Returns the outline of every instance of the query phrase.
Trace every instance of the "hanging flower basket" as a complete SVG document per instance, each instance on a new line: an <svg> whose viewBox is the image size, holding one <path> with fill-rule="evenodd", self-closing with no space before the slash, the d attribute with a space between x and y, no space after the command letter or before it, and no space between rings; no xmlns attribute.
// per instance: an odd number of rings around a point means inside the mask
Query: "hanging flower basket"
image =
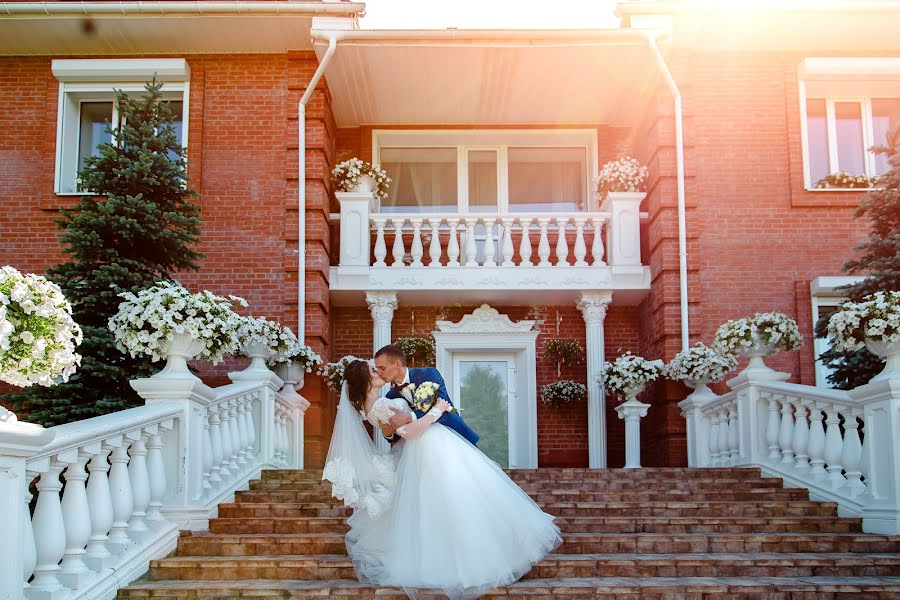
<svg viewBox="0 0 900 600"><path fill-rule="evenodd" d="M573 366L579 364L583 361L585 351L581 344L575 340L567 339L553 339L546 344L543 357L557 361L565 366Z"/></svg>
<svg viewBox="0 0 900 600"><path fill-rule="evenodd" d="M585 400L587 396L587 389L584 384L570 380L561 380L543 386L541 390L541 396L542 402L548 405L557 407L579 401Z"/></svg>
<svg viewBox="0 0 900 600"><path fill-rule="evenodd" d="M408 363L412 366L433 365L435 357L435 344L433 339L421 337L402 337L396 340L395 345L399 347L404 354Z"/></svg>

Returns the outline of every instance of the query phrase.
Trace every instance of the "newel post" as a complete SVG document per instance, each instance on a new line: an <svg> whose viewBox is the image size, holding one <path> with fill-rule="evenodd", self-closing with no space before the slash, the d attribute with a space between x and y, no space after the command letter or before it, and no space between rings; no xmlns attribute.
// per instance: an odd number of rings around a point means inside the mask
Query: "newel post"
<svg viewBox="0 0 900 600"><path fill-rule="evenodd" d="M355 192L337 192L336 196L340 205L340 243L339 266L342 270L349 269L368 269L370 265L370 231L369 216L375 207L375 196L374 192L359 193Z"/></svg>
<svg viewBox="0 0 900 600"><path fill-rule="evenodd" d="M601 205L601 211L610 213L610 220L607 226L607 263L613 267L632 267L641 265L640 246L640 205L647 194L640 192L608 192Z"/></svg>

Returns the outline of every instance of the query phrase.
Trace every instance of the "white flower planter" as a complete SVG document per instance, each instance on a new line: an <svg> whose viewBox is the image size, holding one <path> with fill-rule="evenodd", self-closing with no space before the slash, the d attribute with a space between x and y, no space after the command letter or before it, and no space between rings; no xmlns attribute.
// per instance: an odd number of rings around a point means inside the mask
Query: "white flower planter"
<svg viewBox="0 0 900 600"><path fill-rule="evenodd" d="M870 383L895 378L900 378L900 341L891 343L886 343L879 340L866 338L865 343L870 352L881 358L886 360L885 368L877 375L870 380Z"/></svg>
<svg viewBox="0 0 900 600"><path fill-rule="evenodd" d="M272 356L272 351L266 343L258 342L246 343L242 345L241 350L243 354L251 359L251 364L243 371L246 373L263 373L269 371L266 365L266 360Z"/></svg>
<svg viewBox="0 0 900 600"><path fill-rule="evenodd" d="M305 376L305 371L300 365L292 361L290 362L283 362L276 364L273 368L274 371L285 383L290 385L293 389L298 390L303 388Z"/></svg>
<svg viewBox="0 0 900 600"><path fill-rule="evenodd" d="M371 193L375 191L376 183L375 178L370 175L361 175L357 178L357 182L351 191L358 193Z"/></svg>
<svg viewBox="0 0 900 600"><path fill-rule="evenodd" d="M164 368L151 377L158 379L198 379L188 368L187 361L192 359L202 352L205 346L204 342L187 333L171 333L162 344L162 349L167 358L167 362Z"/></svg>
<svg viewBox="0 0 900 600"><path fill-rule="evenodd" d="M749 358L749 365L737 375L726 383L730 387L734 387L751 379L758 381L784 381L791 377L789 373L780 372L776 371L765 364L763 358L774 353L773 347L762 343L756 339L754 345L747 347L742 347L738 350L738 354Z"/></svg>
<svg viewBox="0 0 900 600"><path fill-rule="evenodd" d="M717 396L708 386L708 379L687 379L682 382L690 388L694 390L685 400L691 399L694 402L708 402L716 398Z"/></svg>

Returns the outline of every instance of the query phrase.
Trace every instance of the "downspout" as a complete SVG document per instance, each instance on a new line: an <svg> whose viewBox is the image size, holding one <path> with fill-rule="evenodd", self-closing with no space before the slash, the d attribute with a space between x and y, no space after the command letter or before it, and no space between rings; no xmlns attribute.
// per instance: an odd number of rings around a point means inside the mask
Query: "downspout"
<svg viewBox="0 0 900 600"><path fill-rule="evenodd" d="M306 130L305 126L306 106L334 53L337 45L337 39L332 36L329 40L328 48L311 79L299 103L298 110L298 138L299 143L298 172L298 300L297 337L301 344L305 344L305 266L306 260L305 237L305 222L306 200L305 184L306 168L306 145L305 140Z"/></svg>
<svg viewBox="0 0 900 600"><path fill-rule="evenodd" d="M655 34L647 32L648 45L654 54L661 72L674 99L675 123L677 198L679 257L680 314L681 332L681 344L682 350L687 350L689 346L688 282L687 275L686 224L684 170L683 127L683 114L681 94L673 77L658 47Z"/></svg>

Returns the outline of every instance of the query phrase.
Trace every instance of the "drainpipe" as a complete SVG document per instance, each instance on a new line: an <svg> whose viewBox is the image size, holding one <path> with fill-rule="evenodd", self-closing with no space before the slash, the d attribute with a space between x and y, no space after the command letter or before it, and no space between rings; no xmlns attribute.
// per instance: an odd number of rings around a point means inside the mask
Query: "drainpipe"
<svg viewBox="0 0 900 600"><path fill-rule="evenodd" d="M299 103L298 110L298 139L299 143L298 172L298 300L297 337L301 344L305 344L305 265L306 261L305 238L305 221L306 199L305 183L306 169L306 145L305 140L306 130L305 126L306 106L334 53L337 45L337 38L332 36L325 54L320 62L307 87Z"/></svg>
<svg viewBox="0 0 900 600"><path fill-rule="evenodd" d="M656 37L653 33L647 33L648 45L654 54L661 72L674 99L676 148L677 205L679 246L680 319L681 323L681 344L682 350L687 350L689 346L688 284L687 275L686 226L683 135L683 114L681 94L673 77L658 47Z"/></svg>

